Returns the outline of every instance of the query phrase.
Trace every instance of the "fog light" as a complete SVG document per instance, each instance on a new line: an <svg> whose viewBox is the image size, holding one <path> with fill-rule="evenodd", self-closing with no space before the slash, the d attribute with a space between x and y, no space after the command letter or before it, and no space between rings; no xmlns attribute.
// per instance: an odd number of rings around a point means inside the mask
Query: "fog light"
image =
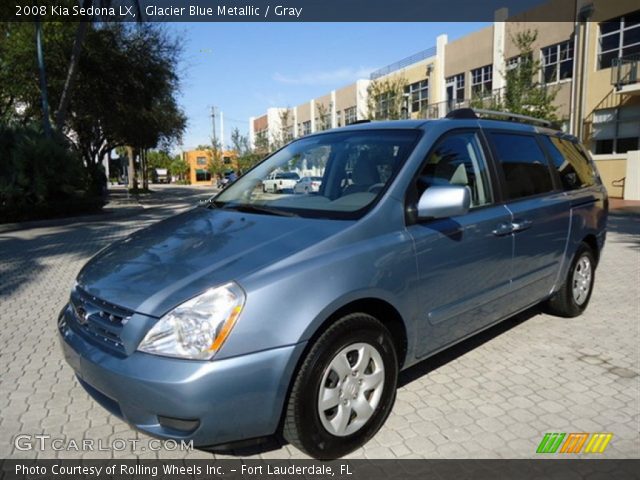
<svg viewBox="0 0 640 480"><path fill-rule="evenodd" d="M167 428L181 432L185 433L189 433L194 431L199 425L199 420L190 420L174 418L172 417L158 416L158 421L162 427Z"/></svg>

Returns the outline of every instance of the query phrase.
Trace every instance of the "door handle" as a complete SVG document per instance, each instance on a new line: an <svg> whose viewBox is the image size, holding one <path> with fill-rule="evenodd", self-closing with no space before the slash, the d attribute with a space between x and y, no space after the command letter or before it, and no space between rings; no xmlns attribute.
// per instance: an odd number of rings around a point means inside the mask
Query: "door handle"
<svg viewBox="0 0 640 480"><path fill-rule="evenodd" d="M518 232L523 231L531 227L533 223L531 220L517 220L512 223L512 231L514 232Z"/></svg>
<svg viewBox="0 0 640 480"><path fill-rule="evenodd" d="M502 236L507 235L513 232L513 224L509 223L500 223L492 232L493 234L497 236Z"/></svg>

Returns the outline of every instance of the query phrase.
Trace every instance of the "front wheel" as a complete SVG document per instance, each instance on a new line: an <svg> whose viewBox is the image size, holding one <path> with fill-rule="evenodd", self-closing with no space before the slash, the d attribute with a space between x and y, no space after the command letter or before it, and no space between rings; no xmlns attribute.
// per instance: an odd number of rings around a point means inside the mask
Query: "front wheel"
<svg viewBox="0 0 640 480"><path fill-rule="evenodd" d="M576 253L573 260L564 283L560 288L547 302L547 308L551 314L566 317L575 317L583 313L589 302L592 293L595 276L596 261L592 249L586 243L582 243Z"/></svg>
<svg viewBox="0 0 640 480"><path fill-rule="evenodd" d="M286 440L296 447L315 458L328 459L341 457L362 446L380 429L390 412L395 399L398 370L398 362L394 344L390 334L383 324L370 315L358 313L345 316L332 325L316 340L304 360L294 381L286 412L283 434Z"/></svg>

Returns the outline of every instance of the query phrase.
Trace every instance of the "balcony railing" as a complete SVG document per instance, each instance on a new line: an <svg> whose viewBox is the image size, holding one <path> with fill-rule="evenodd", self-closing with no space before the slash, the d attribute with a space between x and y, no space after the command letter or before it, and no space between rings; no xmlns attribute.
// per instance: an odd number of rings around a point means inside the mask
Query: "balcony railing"
<svg viewBox="0 0 640 480"><path fill-rule="evenodd" d="M623 86L639 83L640 79L639 73L640 55L632 55L627 57L617 58L612 61L611 80L611 84L615 86L616 90L620 90Z"/></svg>
<svg viewBox="0 0 640 480"><path fill-rule="evenodd" d="M399 61L381 68L375 71L370 74L370 79L375 80L392 72L396 71L425 59L432 57L436 54L436 47L432 47L405 58Z"/></svg>
<svg viewBox="0 0 640 480"><path fill-rule="evenodd" d="M504 93L504 89L493 90L491 94L484 97L477 97L473 99L466 98L461 100L455 99L439 102L429 104L419 112L418 118L426 119L435 119L442 118L451 111L462 108L471 108L494 109L497 103L502 100Z"/></svg>

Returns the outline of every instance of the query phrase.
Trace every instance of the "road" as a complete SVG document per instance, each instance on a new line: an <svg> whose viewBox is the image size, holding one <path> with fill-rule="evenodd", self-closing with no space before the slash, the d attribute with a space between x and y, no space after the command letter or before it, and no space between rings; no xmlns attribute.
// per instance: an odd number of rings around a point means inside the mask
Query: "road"
<svg viewBox="0 0 640 480"><path fill-rule="evenodd" d="M558 319L533 309L507 321L402 373L396 403L385 427L366 445L352 454L349 458L532 458L545 432L611 432L614 436L602 457L609 458L640 458L640 366L638 321L640 309L640 216L611 217L608 239L597 274L595 290L588 311L576 319ZM211 189L165 186L141 204L119 195L120 211L81 222L59 221L54 225L0 233L0 363L3 369L0 384L0 458L92 458L115 457L161 458L177 457L208 458L228 456L199 451L169 451L167 444L153 450L144 436L101 408L85 393L62 358L55 333L55 317L66 302L76 274L89 257L108 244L136 230L186 208L211 194ZM304 458L295 448L274 441L258 448L227 453L266 458ZM138 440L138 444L127 449L79 452L69 448L69 441L81 441L84 437L113 447L116 441ZM60 440L55 450L50 444L23 450L16 448L15 439L17 435L45 434Z"/></svg>

